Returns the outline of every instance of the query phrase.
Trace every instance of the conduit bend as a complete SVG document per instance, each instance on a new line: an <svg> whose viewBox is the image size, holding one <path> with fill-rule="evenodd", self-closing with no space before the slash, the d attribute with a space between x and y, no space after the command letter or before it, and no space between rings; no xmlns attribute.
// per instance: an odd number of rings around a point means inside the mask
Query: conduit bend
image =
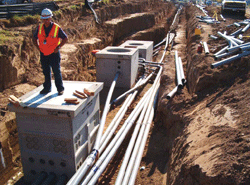
<svg viewBox="0 0 250 185"><path fill-rule="evenodd" d="M106 117L109 111L110 107L110 103L113 93L116 83L117 80L120 74L120 72L117 72L115 76L114 80L111 85L106 101L102 116L100 123L100 125L97 135L94 147L93 146L93 150L99 150L100 146L101 139L104 127L106 121Z"/></svg>
<svg viewBox="0 0 250 185"><path fill-rule="evenodd" d="M150 78L152 77L153 73L151 73L147 78L143 80L143 82L129 90L115 99L116 100L113 100L111 104L117 103L119 101L123 98L128 94L140 88L147 83Z"/></svg>

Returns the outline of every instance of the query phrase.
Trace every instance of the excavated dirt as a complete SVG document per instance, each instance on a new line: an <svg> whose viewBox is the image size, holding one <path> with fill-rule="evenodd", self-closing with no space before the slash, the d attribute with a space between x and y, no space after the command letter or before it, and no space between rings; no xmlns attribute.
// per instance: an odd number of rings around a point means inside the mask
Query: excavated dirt
<svg viewBox="0 0 250 185"><path fill-rule="evenodd" d="M187 77L187 89L185 88L170 101L166 100L166 94L174 87L173 80L174 78L168 70L162 78L167 85L162 88L158 111L160 115L157 119L159 123L161 130L166 129L165 135L168 135L168 154L171 156L168 158L167 171L167 184L249 184L249 146L249 117L249 57L245 57L228 65L223 66L212 70L209 66L216 61L212 58L212 54L206 55L203 53L199 54L196 52L199 41L207 41L209 48L217 47L224 43L223 39L215 41L208 38L208 34L216 34L217 31L223 31L227 30L229 34L234 32L238 28L224 26L240 21L246 17L234 17L233 20L229 14L225 16L227 21L217 25L208 25L203 23L199 23L196 16L204 14L193 6L189 6L186 10L187 26L186 31L187 35L186 59L183 59ZM194 36L194 30L197 26L201 26L202 32L200 37ZM176 50L184 52L182 44L177 42ZM186 30L181 27L177 31L177 37ZM209 15L213 17L214 8L209 8ZM179 40L185 40L184 36Z"/></svg>
<svg viewBox="0 0 250 185"><path fill-rule="evenodd" d="M62 48L62 72L64 80L78 80L95 81L95 60L91 53L92 49L101 49L109 45L118 45L128 39L153 40L155 44L162 40L171 28L176 34L173 47L169 49L164 60L164 70L161 80L157 109L140 166L145 166L145 170L138 171L136 184L173 184L177 185L184 184L250 184L250 133L249 129L250 117L249 109L250 103L249 57L245 57L230 64L211 70L210 65L215 62L212 54L222 45L226 43L223 39L213 40L209 38L208 34L216 35L217 31L231 33L239 29L234 26L226 27L226 25L241 21L249 16L243 17L224 15L227 21L213 26L198 22L197 15L205 15L198 9L190 4L184 7L174 26L169 27L177 10L172 3L164 3L158 0L142 1L126 1L116 1L109 4L100 3L94 7L101 20L101 25L96 24L91 12L83 7L78 0L73 2L80 5L75 9L68 8L72 3L66 1L58 2L62 9L61 13L55 16L55 21L61 25L69 36L69 43ZM0 72L1 81L0 88L0 106L1 110L0 125L0 139L3 145L3 151L7 166L4 170L0 164L0 184L12 184L23 176L18 141L18 136L14 113L9 112L7 108L7 98L11 93L18 97L42 84L43 78L39 62L39 52L35 50L31 42L31 35L38 23L24 26L8 27L8 23L2 22L0 29L15 32L17 38L9 43L0 45ZM132 14L144 14L147 26L140 30L124 30L124 34L119 34L119 27L106 25L105 21L117 21L122 18L128 17ZM117 154L99 180L98 184L114 184L121 161L125 152L128 139L126 139ZM187 83L170 101L165 97L176 85L174 55L176 49L182 60ZM200 41L207 41L211 54L197 53L197 46ZM195 36L194 31L197 26L201 26L202 36ZM219 12L219 8L208 7L209 15L213 16L215 10ZM113 109L108 116L108 123L114 116L117 109ZM159 55L153 59L158 62L161 57L162 50ZM249 35L249 29L245 35ZM131 24L124 22L127 26ZM244 38L246 42L248 38Z"/></svg>

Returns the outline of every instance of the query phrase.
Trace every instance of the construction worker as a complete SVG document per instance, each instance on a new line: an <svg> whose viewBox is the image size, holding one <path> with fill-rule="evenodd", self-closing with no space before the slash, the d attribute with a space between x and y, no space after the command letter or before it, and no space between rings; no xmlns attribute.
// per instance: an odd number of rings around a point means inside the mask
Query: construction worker
<svg viewBox="0 0 250 185"><path fill-rule="evenodd" d="M40 94L46 94L50 92L51 90L51 68L54 74L55 82L55 83L58 93L58 95L62 95L64 91L64 89L60 67L60 62L61 60L60 53L59 49L66 43L68 39L66 34L65 33L60 27L60 26L55 23L51 21L53 15L51 10L46 8L42 10L41 17L43 23L38 26L37 29L34 34L33 38L33 42L35 46L39 49L40 53L40 59L43 71L44 77L45 75L45 80L43 84L44 89L40 91Z"/></svg>

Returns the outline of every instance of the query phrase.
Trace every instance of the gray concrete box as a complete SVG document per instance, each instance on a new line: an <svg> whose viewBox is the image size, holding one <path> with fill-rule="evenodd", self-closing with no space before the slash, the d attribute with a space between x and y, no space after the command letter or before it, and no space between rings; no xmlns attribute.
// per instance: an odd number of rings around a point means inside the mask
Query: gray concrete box
<svg viewBox="0 0 250 185"><path fill-rule="evenodd" d="M120 45L120 47L129 48L138 48L139 50L139 58L143 58L147 60L145 61L152 61L153 53L153 41L148 41L132 40L127 40L127 41Z"/></svg>
<svg viewBox="0 0 250 185"><path fill-rule="evenodd" d="M139 53L137 48L131 48L113 47L109 46L96 53L96 71L97 81L100 82L104 82L104 86L109 87L114 79L116 72L120 72L121 73L117 81L116 87L127 88L131 88L134 84L137 76L138 66L138 61Z"/></svg>
<svg viewBox="0 0 250 185"><path fill-rule="evenodd" d="M25 180L32 181L35 179L36 175L43 171L48 172L46 173L54 172L58 177L64 174L69 178L72 176L83 162L91 150L93 146L99 125L99 93L103 87L103 83L91 82L86 82L64 81L65 90L63 95L59 96L53 82L52 91L45 95L38 94L42 88L41 86L21 97L22 102L26 104L28 108L15 107L11 104L8 105L10 111L16 112L16 116L21 156ZM92 89L96 94L85 99L79 99L80 103L76 105L72 104L68 104L64 102L64 98L74 97L72 93L76 90L83 92L83 88Z"/></svg>

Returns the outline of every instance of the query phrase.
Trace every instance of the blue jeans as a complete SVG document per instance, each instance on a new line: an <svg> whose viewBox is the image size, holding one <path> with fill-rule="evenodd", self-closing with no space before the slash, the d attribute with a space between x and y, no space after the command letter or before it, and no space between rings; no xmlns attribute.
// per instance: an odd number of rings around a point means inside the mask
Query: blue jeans
<svg viewBox="0 0 250 185"><path fill-rule="evenodd" d="M60 52L56 53L53 53L47 56L44 56L43 53L40 53L40 59L43 71L43 73L45 77L45 81L43 85L45 90L48 91L52 90L51 89L51 67L54 74L55 82L56 87L58 92L64 90L62 79L62 77L60 67L60 60L61 62Z"/></svg>

